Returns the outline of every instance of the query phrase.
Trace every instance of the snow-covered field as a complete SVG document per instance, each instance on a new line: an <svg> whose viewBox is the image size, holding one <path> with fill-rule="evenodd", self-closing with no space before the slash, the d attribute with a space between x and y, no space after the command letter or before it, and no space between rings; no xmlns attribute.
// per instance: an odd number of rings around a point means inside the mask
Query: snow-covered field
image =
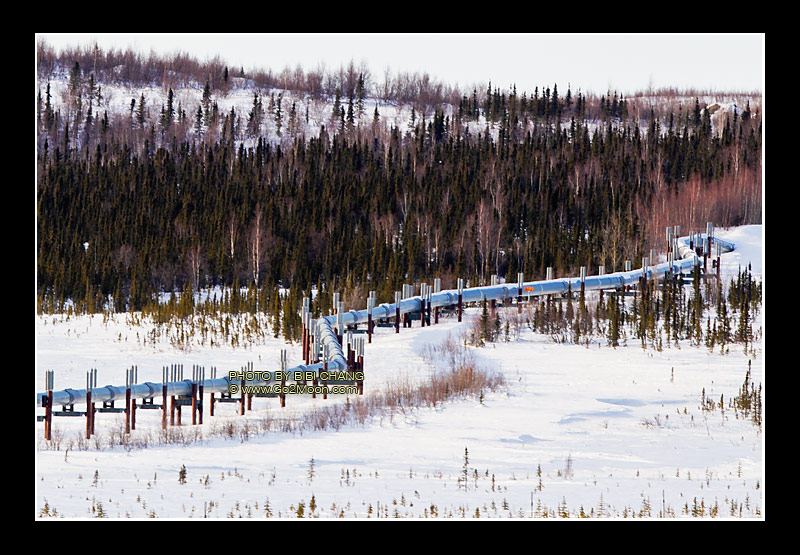
<svg viewBox="0 0 800 555"><path fill-rule="evenodd" d="M506 387L474 399L453 401L433 409L423 408L373 420L364 426L302 433L273 432L228 438L210 433L227 422L258 421L266 416L292 418L314 406L345 401L341 398L317 399L289 396L283 410L276 399L253 399L253 411L238 417L235 404L218 405L217 415L194 429L203 439L182 444L149 443L145 448L107 447L106 437L119 431L122 414L97 414L98 451L94 439L79 445L84 418L54 418L58 450L43 442L43 424L35 423L35 509L37 517L96 518L253 518L342 517L352 519L381 518L519 518L565 516L676 518L764 518L764 429L730 411L701 411L701 394L714 399L738 395L751 360L753 383L765 385L763 334L754 354L735 344L727 355L682 343L659 351L643 350L636 340L614 350L601 339L586 346L556 344L548 337L524 331L519 340L472 349L480 366L503 372ZM142 344L137 337L145 328L128 326L123 315L107 321L98 316L69 317L36 317L36 391L44 390L44 370L55 370L55 389L84 388L87 369L98 368L98 384L124 384L124 369L137 364L140 381L161 381L161 366L181 362L189 378L193 364L236 371L252 360L256 369L276 369L281 348L288 348L290 366L301 359L300 347L272 338L251 349L193 347L189 352L174 350L167 342ZM365 396L398 379L424 382L437 362L426 355L426 345L438 345L449 336L460 340L477 308L461 324L447 317L431 328L380 328L365 353ZM763 276L762 225L718 231L721 237L736 242L737 250L723 256L723 273L735 276L738 266L752 263L754 275ZM160 429L160 411L139 410L133 438L156 438ZM763 307L755 325L764 328Z"/></svg>

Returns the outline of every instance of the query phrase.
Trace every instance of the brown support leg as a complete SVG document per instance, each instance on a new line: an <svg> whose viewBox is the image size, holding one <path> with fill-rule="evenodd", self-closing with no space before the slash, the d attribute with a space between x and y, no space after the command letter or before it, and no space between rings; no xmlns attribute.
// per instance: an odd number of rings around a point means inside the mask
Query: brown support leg
<svg viewBox="0 0 800 555"><path fill-rule="evenodd" d="M372 316L371 312L368 316L367 329L368 341L371 345L372 339L372 331L373 323Z"/></svg>
<svg viewBox="0 0 800 555"><path fill-rule="evenodd" d="M434 310L434 324L438 324L439 322L439 307L436 307Z"/></svg>
<svg viewBox="0 0 800 555"><path fill-rule="evenodd" d="M175 426L175 410L176 412L175 396L173 395L174 396L170 396L170 426Z"/></svg>
<svg viewBox="0 0 800 555"><path fill-rule="evenodd" d="M459 293L458 298L457 310L458 316L458 323L462 322L463 306L463 295Z"/></svg>
<svg viewBox="0 0 800 555"><path fill-rule="evenodd" d="M85 436L88 440L91 436L91 425L92 413L91 406L92 408L91 398L92 396L91 391L87 391L86 397L87 399L86 425L86 431Z"/></svg>
<svg viewBox="0 0 800 555"><path fill-rule="evenodd" d="M46 399L45 416L45 439L49 441L52 437L52 416L53 394L52 390L48 390Z"/></svg>
<svg viewBox="0 0 800 555"><path fill-rule="evenodd" d="M363 372L363 356L358 356L358 358L356 364L356 370L360 372ZM363 395L363 380L358 380L357 384L359 393L359 395Z"/></svg>
<svg viewBox="0 0 800 555"><path fill-rule="evenodd" d="M241 380L241 400L240 413L241 415L245 415L246 411L246 396L244 392L245 380Z"/></svg>
<svg viewBox="0 0 800 555"><path fill-rule="evenodd" d="M193 382L192 387L192 425L197 425L197 384Z"/></svg>
<svg viewBox="0 0 800 555"><path fill-rule="evenodd" d="M210 396L209 415L214 417L215 397L213 391L212 393L211 391Z"/></svg>
<svg viewBox="0 0 800 555"><path fill-rule="evenodd" d="M198 391L198 422L201 426L203 423L203 404L202 402L204 390L204 386L200 384Z"/></svg>
<svg viewBox="0 0 800 555"><path fill-rule="evenodd" d="M136 428L136 403L135 398L131 398L131 430L135 430Z"/></svg>
<svg viewBox="0 0 800 555"><path fill-rule="evenodd" d="M125 426L125 433L130 433L131 427L131 391L129 387L126 390L125 413L126 417Z"/></svg>
<svg viewBox="0 0 800 555"><path fill-rule="evenodd" d="M327 361L326 360L323 364L323 372L327 377L328 365ZM326 389L323 389L323 395L323 399L327 400L327 394ZM323 388L327 388L327 379L323 379L322 381L323 385Z"/></svg>
<svg viewBox="0 0 800 555"><path fill-rule="evenodd" d="M396 308L396 312L395 327L396 333L399 333L400 329L400 320L401 316L400 315L400 311L399 307Z"/></svg>
<svg viewBox="0 0 800 555"><path fill-rule="evenodd" d="M165 430L167 427L167 387L165 383L162 387L162 430Z"/></svg>
<svg viewBox="0 0 800 555"><path fill-rule="evenodd" d="M303 362L308 365L308 332L304 321L303 326Z"/></svg>

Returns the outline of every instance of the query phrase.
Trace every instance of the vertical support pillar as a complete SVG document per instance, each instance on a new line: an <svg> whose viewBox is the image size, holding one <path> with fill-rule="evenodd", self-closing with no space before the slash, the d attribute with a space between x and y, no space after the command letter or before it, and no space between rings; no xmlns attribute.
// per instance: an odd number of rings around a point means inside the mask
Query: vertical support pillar
<svg viewBox="0 0 800 555"><path fill-rule="evenodd" d="M210 392L209 405L209 415L214 417L215 407L215 400L214 391ZM211 378L212 380L216 379L216 367L211 366Z"/></svg>
<svg viewBox="0 0 800 555"><path fill-rule="evenodd" d="M373 317L374 299L372 296L372 292L370 292L370 296L367 301L368 320L367 323L367 333L368 341L371 345L372 340L373 326Z"/></svg>
<svg viewBox="0 0 800 555"><path fill-rule="evenodd" d="M303 298L302 313L302 320L303 324L302 337L302 357L306 364L308 364L309 348L309 340L310 332L309 327L310 325L309 300L308 296Z"/></svg>
<svg viewBox="0 0 800 555"><path fill-rule="evenodd" d="M311 344L311 364L315 364L318 362L319 348L315 337ZM312 398L315 399L316 397L315 389L318 384L318 377L319 373L318 371L314 373L314 377L312 381L312 385L314 389L312 389Z"/></svg>
<svg viewBox="0 0 800 555"><path fill-rule="evenodd" d="M427 288L427 283L422 283L420 287L421 308L420 315L421 327L425 327L426 323L425 319L426 315Z"/></svg>
<svg viewBox="0 0 800 555"><path fill-rule="evenodd" d="M631 261L629 260L625 260L624 262L624 266L625 272L630 272L631 270ZM629 291L631 286L627 285L621 290L625 291Z"/></svg>
<svg viewBox="0 0 800 555"><path fill-rule="evenodd" d="M247 397L247 409L248 411L252 410L252 400L253 394L248 392ZM247 365L246 370L247 371L253 371L253 364L251 360Z"/></svg>
<svg viewBox="0 0 800 555"><path fill-rule="evenodd" d="M162 430L166 430L167 426L167 367L163 365L162 370Z"/></svg>
<svg viewBox="0 0 800 555"><path fill-rule="evenodd" d="M171 394L170 399L170 426L175 426L175 412L176 408L175 403L175 396ZM170 368L170 382L174 382L176 377L176 369L174 363Z"/></svg>
<svg viewBox="0 0 800 555"><path fill-rule="evenodd" d="M240 384L240 415L244 416L246 413L246 408L247 410L246 403L247 397L245 393L245 386L246 380L242 376ZM246 367L241 367L242 373L246 372Z"/></svg>
<svg viewBox="0 0 800 555"><path fill-rule="evenodd" d="M360 338L358 345L356 368L357 371L363 373L364 347L364 343L363 338ZM363 395L364 388L363 383L363 379L357 381L357 384L359 395Z"/></svg>
<svg viewBox="0 0 800 555"><path fill-rule="evenodd" d="M400 322L401 316L400 311L401 293L398 291L396 291L395 294L396 317L395 320L395 332L399 335L400 327Z"/></svg>
<svg viewBox="0 0 800 555"><path fill-rule="evenodd" d="M323 400L327 400L327 379L328 367L329 351L329 347L327 343L323 347L323 376L322 380L323 390Z"/></svg>
<svg viewBox="0 0 800 555"><path fill-rule="evenodd" d="M586 271L586 267L581 265L580 270L580 295L582 299L585 297L585 287Z"/></svg>
<svg viewBox="0 0 800 555"><path fill-rule="evenodd" d="M553 280L553 268L549 266L546 269L546 280L549 281ZM552 294L547 294L547 302L550 303L552 299ZM548 303L548 307L550 306Z"/></svg>
<svg viewBox="0 0 800 555"><path fill-rule="evenodd" d="M402 315L402 328L406 328L410 327L410 318L407 312ZM409 296L409 287L407 284L403 284L402 289L402 298L406 300Z"/></svg>
<svg viewBox="0 0 800 555"><path fill-rule="evenodd" d="M671 227L666 227L665 238L666 247L665 250L666 254L672 250L673 228Z"/></svg>
<svg viewBox="0 0 800 555"><path fill-rule="evenodd" d="M85 436L88 440L91 436L92 400L92 390L91 375L91 371L88 371L86 378L86 401L87 405L86 420L86 425Z"/></svg>
<svg viewBox="0 0 800 555"><path fill-rule="evenodd" d="M352 333L348 332L346 336L346 357L347 371L349 372L353 370L355 357Z"/></svg>
<svg viewBox="0 0 800 555"><path fill-rule="evenodd" d="M441 278L434 278L434 293L438 293L441 292ZM439 308L438 306L434 308L434 324L439 324Z"/></svg>
<svg viewBox="0 0 800 555"><path fill-rule="evenodd" d="M457 320L459 323L462 322L463 310L463 295L464 283L463 278L458 278L458 282L457 289L458 293L457 310Z"/></svg>
<svg viewBox="0 0 800 555"><path fill-rule="evenodd" d="M175 406L177 414L177 425L180 426L182 425L182 410L181 405L173 395L173 399L175 402ZM177 371L176 381L183 381L183 364L178 364L176 369Z"/></svg>
<svg viewBox="0 0 800 555"><path fill-rule="evenodd" d="M644 289L647 285L647 274L649 267L649 257L643 257L642 263L643 269L641 281L641 288Z"/></svg>
<svg viewBox="0 0 800 555"><path fill-rule="evenodd" d="M204 392L205 370L204 366L199 368L198 373L199 380L198 389L197 401L198 407L198 422L201 426L203 423L203 396Z"/></svg>
<svg viewBox="0 0 800 555"><path fill-rule="evenodd" d="M307 355L308 352L307 349L308 332L307 325L308 324L305 309L303 306L301 317L302 324L301 343L301 357L305 364L308 364Z"/></svg>
<svg viewBox="0 0 800 555"><path fill-rule="evenodd" d="M44 422L45 426L45 439L49 441L52 439L52 423L53 389L54 375L52 370L47 370L45 379L46 383L46 396L44 400L45 406L45 418Z"/></svg>
<svg viewBox="0 0 800 555"><path fill-rule="evenodd" d="M125 411L125 432L126 434L130 433L131 429L131 388L132 370L127 368L126 373L126 388Z"/></svg>
<svg viewBox="0 0 800 555"><path fill-rule="evenodd" d="M523 289L524 277L523 272L518 272L518 287L517 306L517 310L518 314L522 312L523 293Z"/></svg>
<svg viewBox="0 0 800 555"><path fill-rule="evenodd" d="M280 405L282 408L285 407L285 402L286 396L282 389L285 387L285 380L287 368L287 350L282 348L280 356L281 376L281 387L282 385L280 396Z"/></svg>
<svg viewBox="0 0 800 555"><path fill-rule="evenodd" d="M338 292L335 292L333 302L333 313L335 317L335 324L333 328L334 333L336 336L338 341L341 342L340 335L341 337L341 331L339 319L340 295Z"/></svg>
<svg viewBox="0 0 800 555"><path fill-rule="evenodd" d="M337 324L336 329L337 340L341 345L344 334L343 312L344 310L344 302L339 302L337 306L336 321Z"/></svg>
<svg viewBox="0 0 800 555"><path fill-rule="evenodd" d="M492 273L491 278L491 285L494 285L493 286L498 284L498 276ZM496 300L491 298L490 303L490 309L495 309L496 305Z"/></svg>
<svg viewBox="0 0 800 555"><path fill-rule="evenodd" d="M192 370L193 372L191 388L191 392L192 400L191 398L192 408L192 425L197 425L197 405L198 383L199 380L198 375L198 366L194 364Z"/></svg>
<svg viewBox="0 0 800 555"><path fill-rule="evenodd" d="M136 430L136 412L137 408L135 399L132 395L131 404L131 430ZM133 366L131 370L131 386L135 385L138 381L138 366Z"/></svg>
<svg viewBox="0 0 800 555"><path fill-rule="evenodd" d="M432 286L427 285L426 288L426 308L427 312L426 323L427 326L431 326L432 299Z"/></svg>
<svg viewBox="0 0 800 555"><path fill-rule="evenodd" d="M86 439L89 439L94 433L95 404L92 400L93 390L96 386L96 369L91 369L87 374L87 390L86 433Z"/></svg>

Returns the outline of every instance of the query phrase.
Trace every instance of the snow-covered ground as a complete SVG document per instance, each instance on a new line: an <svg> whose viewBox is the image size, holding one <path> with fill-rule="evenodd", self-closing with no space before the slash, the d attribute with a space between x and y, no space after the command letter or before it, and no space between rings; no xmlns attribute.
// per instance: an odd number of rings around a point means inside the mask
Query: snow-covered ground
<svg viewBox="0 0 800 555"><path fill-rule="evenodd" d="M93 440L79 446L83 418L54 418L59 450L44 444L42 423L35 423L35 508L37 517L96 518L158 518L297 517L302 505L303 517L386 518L524 518L560 515L606 517L688 518L702 510L703 516L764 518L764 430L729 411L701 411L701 397L730 399L738 394L751 361L753 383L765 385L763 338L753 353L735 344L727 355L682 343L659 351L643 350L636 340L615 350L599 340L587 346L556 344L549 337L524 331L519 340L472 349L480 366L503 372L506 387L477 398L375 419L364 426L302 433L273 432L228 438L210 433L228 422L258 422L266 416L292 418L314 407L345 401L339 397L326 400L289 396L283 410L276 399L253 399L253 411L238 417L235 404L218 405L217 415L195 430L202 440L167 446L151 440L144 448L107 447L106 437L119 431L122 414L97 414L98 451ZM36 317L36 391L43 390L44 369L55 370L55 388L84 388L87 369L98 368L98 384L124 384L124 369L137 364L140 381L161 381L161 366L181 362L188 377L193 363L236 371L252 360L256 369L276 369L281 349L288 348L290 365L300 360L300 347L269 338L251 349L195 347L188 352L173 349L167 342L142 344L136 337L147 329L128 326L123 315L107 321L98 315L68 318L48 316ZM380 328L365 353L365 396L397 380L425 381L437 362L426 355L426 345L438 345L449 336L458 339L477 313L474 308L460 325L451 317L430 328ZM723 274L735 275L738 267L751 263L755 276L763 276L762 225L718 231L718 235L736 243L736 251L723 256ZM156 438L160 429L160 411L139 410L134 438ZM763 327L763 308L755 326ZM185 466L185 484L178 480Z"/></svg>

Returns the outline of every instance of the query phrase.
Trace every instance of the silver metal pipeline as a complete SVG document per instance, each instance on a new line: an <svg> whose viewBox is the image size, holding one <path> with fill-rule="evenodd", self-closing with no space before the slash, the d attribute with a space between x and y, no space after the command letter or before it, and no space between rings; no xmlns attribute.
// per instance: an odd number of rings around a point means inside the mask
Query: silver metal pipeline
<svg viewBox="0 0 800 555"><path fill-rule="evenodd" d="M487 300L500 300L580 291L582 280L584 290L615 289L638 283L643 276L648 280L657 279L683 272L702 263L690 244L687 236L675 239L679 259L669 255L669 261L652 266L646 257L641 269L578 278L564 278L509 284L490 285L463 289L461 303L472 303ZM347 370L347 361L336 333L343 334L344 327L368 322L370 308L362 310L340 311L333 315L321 317L315 321L316 331L316 340L327 353L327 361L306 365L299 365L285 370L290 376L295 372L319 372L326 368L330 372L342 372ZM384 303L371 308L373 321L395 317L399 306L400 314L421 311L424 297L432 308L457 305L458 301L458 288L401 299L395 303ZM107 386L91 388L92 402L124 401L126 396L126 386ZM86 389L68 389L53 392L53 405L86 404ZM152 399L163 395L163 384L151 382L131 385L131 399ZM232 380L226 377L202 381L206 392L228 392L231 385L241 385L242 380ZM167 396L188 396L192 394L192 380L166 382ZM718 246L720 254L734 250L735 244L712 236L712 241ZM259 386L275 384L276 380L273 373L271 379L245 379L245 385ZM40 407L47 393L36 393L36 404ZM698 234L692 236L705 244L708 235ZM262 375L266 372L254 372L256 376ZM338 310L342 303L335 302ZM342 328L334 331L334 325Z"/></svg>

